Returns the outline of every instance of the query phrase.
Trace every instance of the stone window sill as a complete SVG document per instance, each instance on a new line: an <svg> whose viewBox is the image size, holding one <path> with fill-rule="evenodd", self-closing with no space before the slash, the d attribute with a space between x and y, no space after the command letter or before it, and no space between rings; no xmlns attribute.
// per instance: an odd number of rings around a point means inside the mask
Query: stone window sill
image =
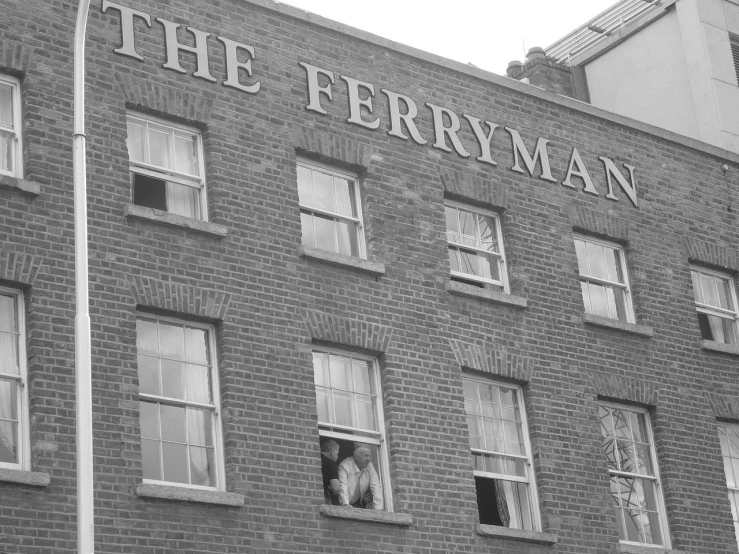
<svg viewBox="0 0 739 554"><path fill-rule="evenodd" d="M652 327L599 316L587 313L582 313L582 322L593 325L617 330L650 338L654 335L654 331Z"/></svg>
<svg viewBox="0 0 739 554"><path fill-rule="evenodd" d="M532 543L548 545L556 544L559 540L557 535L550 533L534 531L515 529L491 525L478 524L476 531L478 535L489 537L503 538Z"/></svg>
<svg viewBox="0 0 739 554"><path fill-rule="evenodd" d="M616 553L621 554L687 554L685 551L668 549L660 546L640 545L622 544L617 545Z"/></svg>
<svg viewBox="0 0 739 554"><path fill-rule="evenodd" d="M448 280L446 286L446 290L450 293L456 295L481 299L493 303L510 306L514 308L523 309L527 308L527 299L523 297L510 294L503 293L489 289L485 289L454 281Z"/></svg>
<svg viewBox="0 0 739 554"><path fill-rule="evenodd" d="M136 485L136 494L140 497L175 501L192 502L233 507L240 507L244 505L244 496L240 494L209 490L194 489L182 487L144 483Z"/></svg>
<svg viewBox="0 0 739 554"><path fill-rule="evenodd" d="M409 514L399 513L392 513L379 510L367 510L346 506L320 505L319 509L321 514L329 517L366 522L381 523L402 526L409 526L413 523L412 518Z"/></svg>
<svg viewBox="0 0 739 554"><path fill-rule="evenodd" d="M0 186L16 190L23 194L34 197L40 196L41 186L38 182L21 179L4 175L0 175Z"/></svg>
<svg viewBox="0 0 739 554"><path fill-rule="evenodd" d="M714 341L705 340L701 340L701 349L712 351L735 355L739 356L739 346L731 345L718 342Z"/></svg>
<svg viewBox="0 0 739 554"><path fill-rule="evenodd" d="M50 477L49 473L9 469L0 469L0 482L20 484L35 487L48 487L50 484Z"/></svg>
<svg viewBox="0 0 739 554"><path fill-rule="evenodd" d="M378 277L385 275L385 265L380 262L367 260L312 247L300 245L299 250L299 255L304 258L311 259L337 266L355 269L369 274Z"/></svg>
<svg viewBox="0 0 739 554"><path fill-rule="evenodd" d="M124 208L125 214L128 218L154 222L173 227L183 228L207 235L217 238L221 238L227 236L228 229L225 226L169 213L164 211L128 203Z"/></svg>

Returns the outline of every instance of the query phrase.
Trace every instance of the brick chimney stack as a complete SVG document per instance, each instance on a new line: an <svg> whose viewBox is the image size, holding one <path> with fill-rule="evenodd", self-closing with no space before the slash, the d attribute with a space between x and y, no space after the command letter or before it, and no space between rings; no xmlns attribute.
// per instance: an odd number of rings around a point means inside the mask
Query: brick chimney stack
<svg viewBox="0 0 739 554"><path fill-rule="evenodd" d="M508 77L521 81L526 78L528 83L548 91L570 97L575 97L573 77L571 69L568 65L556 62L546 56L546 52L541 47L533 47L527 53L526 62L513 61L509 62L506 73Z"/></svg>

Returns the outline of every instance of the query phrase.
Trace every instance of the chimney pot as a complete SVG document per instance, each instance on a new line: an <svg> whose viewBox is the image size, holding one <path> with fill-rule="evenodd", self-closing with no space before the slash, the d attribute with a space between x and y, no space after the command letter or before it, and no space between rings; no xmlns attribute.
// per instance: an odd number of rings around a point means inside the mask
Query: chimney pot
<svg viewBox="0 0 739 554"><path fill-rule="evenodd" d="M528 50L527 56L527 61L532 61L536 59L541 59L546 58L546 53L544 49L540 47L533 47Z"/></svg>
<svg viewBox="0 0 739 554"><path fill-rule="evenodd" d="M515 60L509 62L507 68L506 72L509 77L514 77L520 73L522 68L522 62Z"/></svg>

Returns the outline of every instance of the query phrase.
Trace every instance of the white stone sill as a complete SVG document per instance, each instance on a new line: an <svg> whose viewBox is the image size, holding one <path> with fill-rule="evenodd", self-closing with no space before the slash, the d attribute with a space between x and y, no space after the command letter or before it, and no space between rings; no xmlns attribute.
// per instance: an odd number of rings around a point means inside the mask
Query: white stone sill
<svg viewBox="0 0 739 554"><path fill-rule="evenodd" d="M514 308L521 309L527 308L527 299L524 297L503 293L488 289L484 289L450 280L446 282L446 289L450 294L468 297L475 298L497 304L506 305Z"/></svg>
<svg viewBox="0 0 739 554"><path fill-rule="evenodd" d="M364 522L387 524L401 526L410 526L413 522L412 518L409 514L388 512L381 510L372 510L356 508L349 506L320 505L319 510L322 515L334 518L345 519Z"/></svg>
<svg viewBox="0 0 739 554"><path fill-rule="evenodd" d="M135 219L153 222L173 227L182 228L217 238L221 238L227 236L228 230L225 226L169 213L164 211L133 204L125 204L124 211L127 218Z"/></svg>
<svg viewBox="0 0 739 554"><path fill-rule="evenodd" d="M548 545L552 545L558 542L558 536L552 533L515 529L491 525L478 524L476 529L476 533L481 536L510 539L525 542Z"/></svg>
<svg viewBox="0 0 739 554"><path fill-rule="evenodd" d="M7 188L16 190L21 193L30 196L35 197L40 195L41 189L40 183L34 181L30 181L5 175L0 175L0 186Z"/></svg>
<svg viewBox="0 0 739 554"><path fill-rule="evenodd" d="M0 482L20 484L35 487L48 487L50 484L50 476L48 473L9 469L2 468L0 471Z"/></svg>
<svg viewBox="0 0 739 554"><path fill-rule="evenodd" d="M190 502L235 507L240 507L244 505L244 496L240 494L209 490L196 489L148 483L141 483L136 486L136 493L138 497L175 501Z"/></svg>
<svg viewBox="0 0 739 554"><path fill-rule="evenodd" d="M635 545L620 543L622 544L617 545L616 552L619 554L688 554L684 551L665 548L661 546L639 545Z"/></svg>
<svg viewBox="0 0 739 554"><path fill-rule="evenodd" d="M714 341L705 340L701 340L701 349L739 356L739 346L730 345Z"/></svg>
<svg viewBox="0 0 739 554"><path fill-rule="evenodd" d="M645 337L650 338L654 335L654 331L652 327L599 316L587 313L582 313L582 322L591 325L613 329Z"/></svg>
<svg viewBox="0 0 739 554"><path fill-rule="evenodd" d="M304 258L316 260L327 264L354 269L367 273L376 277L385 276L385 265L381 262L362 259L312 247L301 245L299 248L299 255Z"/></svg>

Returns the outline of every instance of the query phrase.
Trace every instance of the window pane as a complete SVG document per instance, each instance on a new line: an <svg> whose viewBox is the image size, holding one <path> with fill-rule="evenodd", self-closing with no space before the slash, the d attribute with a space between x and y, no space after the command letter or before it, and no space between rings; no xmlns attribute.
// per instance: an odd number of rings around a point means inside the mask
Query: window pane
<svg viewBox="0 0 739 554"><path fill-rule="evenodd" d="M0 420L0 462L9 463L18 463L18 423L15 421Z"/></svg>
<svg viewBox="0 0 739 554"><path fill-rule="evenodd" d="M184 444L177 444L165 442L161 443L162 451L163 479L166 481L181 483L189 483L189 478L188 447Z"/></svg>
<svg viewBox="0 0 739 554"><path fill-rule="evenodd" d="M188 439L189 444L199 446L212 447L214 444L212 431L213 431L212 415L210 410L191 408L187 408L187 417Z"/></svg>
<svg viewBox="0 0 739 554"><path fill-rule="evenodd" d="M472 246L479 246L478 239L477 219L475 214L463 210L459 210L461 238L460 239L461 244Z"/></svg>
<svg viewBox="0 0 739 554"><path fill-rule="evenodd" d="M731 299L731 281L727 279L716 277L718 293L719 307L728 310L733 310Z"/></svg>
<svg viewBox="0 0 739 554"><path fill-rule="evenodd" d="M162 384L162 395L170 398L185 399L185 392L187 388L187 375L185 371L185 364L182 362L164 359L161 360Z"/></svg>
<svg viewBox="0 0 739 554"><path fill-rule="evenodd" d="M719 305L718 298L718 292L715 281L712 276L705 274L700 274L701 286L704 298L704 303L716 307Z"/></svg>
<svg viewBox="0 0 739 554"><path fill-rule="evenodd" d="M212 403L210 384L210 372L207 366L188 364L186 367L187 382L186 397L190 401L202 403Z"/></svg>
<svg viewBox="0 0 739 554"><path fill-rule="evenodd" d="M447 238L449 242L458 242L459 225L458 216L458 212L456 208L445 206L445 213L447 233Z"/></svg>
<svg viewBox="0 0 739 554"><path fill-rule="evenodd" d="M140 425L142 438L160 439L159 406L158 404L150 402L140 402Z"/></svg>
<svg viewBox="0 0 739 554"><path fill-rule="evenodd" d="M338 177L334 177L334 181L336 189L337 213L352 217L357 217L357 212L355 200L354 183L346 179Z"/></svg>
<svg viewBox="0 0 739 554"><path fill-rule="evenodd" d="M20 371L18 356L18 335L14 333L0 332L0 373L19 375Z"/></svg>
<svg viewBox="0 0 739 554"><path fill-rule="evenodd" d="M163 440L184 443L186 439L185 407L183 407L160 405L161 429Z"/></svg>
<svg viewBox="0 0 739 554"><path fill-rule="evenodd" d="M593 313L592 306L590 301L589 284L585 281L581 281L581 288L583 299L584 308L586 313Z"/></svg>
<svg viewBox="0 0 739 554"><path fill-rule="evenodd" d="M459 251L455 248L449 247L448 252L449 261L450 265L450 270L455 272L462 271L460 265L459 255Z"/></svg>
<svg viewBox="0 0 739 554"><path fill-rule="evenodd" d="M313 218L316 246L322 249L335 252L337 251L334 220L326 217L322 216L316 214Z"/></svg>
<svg viewBox="0 0 739 554"><path fill-rule="evenodd" d="M157 326L156 322L142 319L138 319L136 323L137 329L137 352L140 354L158 355L158 339Z"/></svg>
<svg viewBox="0 0 739 554"><path fill-rule="evenodd" d="M330 408L329 392L322 387L316 386L317 408L319 422L328 423L333 423L332 412Z"/></svg>
<svg viewBox="0 0 739 554"><path fill-rule="evenodd" d="M370 376L370 366L369 362L357 360L353 360L352 366L354 382L354 390L358 392L362 392L370 395L373 391L372 382Z"/></svg>
<svg viewBox="0 0 739 554"><path fill-rule="evenodd" d="M215 487L215 452L213 448L190 447L190 467L192 485L207 486Z"/></svg>
<svg viewBox="0 0 739 554"><path fill-rule="evenodd" d="M141 443L142 453L142 459L143 479L162 480L161 467L160 443L154 440L142 439Z"/></svg>
<svg viewBox="0 0 739 554"><path fill-rule="evenodd" d="M313 218L311 214L301 212L301 227L302 233L301 244L306 246L315 247L315 237L313 225Z"/></svg>
<svg viewBox="0 0 739 554"><path fill-rule="evenodd" d="M328 354L313 352L314 381L316 385L326 386L330 386L329 371Z"/></svg>
<svg viewBox="0 0 739 554"><path fill-rule="evenodd" d="M184 328L180 325L175 325L164 323L159 324L161 356L178 360L184 360L184 354L185 350L184 343Z"/></svg>
<svg viewBox="0 0 739 554"><path fill-rule="evenodd" d="M335 424L354 428L356 419L354 415L352 397L351 393L334 390L333 394L335 414Z"/></svg>
<svg viewBox="0 0 739 554"><path fill-rule="evenodd" d="M357 238L357 224L341 221L336 221L336 227L338 243L338 253L356 257L359 256L359 250Z"/></svg>
<svg viewBox="0 0 739 554"><path fill-rule="evenodd" d="M612 248L604 248L605 252L605 258L607 279L620 283L624 283L625 281L622 270L620 251Z"/></svg>
<svg viewBox="0 0 739 554"><path fill-rule="evenodd" d="M132 174L133 184L133 203L139 205L163 211L167 211L166 186L166 181L155 177L135 173Z"/></svg>
<svg viewBox="0 0 739 554"><path fill-rule="evenodd" d="M0 379L0 419L16 421L18 420L18 408L17 404L18 390L18 385L16 381L7 379Z"/></svg>
<svg viewBox="0 0 739 554"><path fill-rule="evenodd" d="M333 212L337 212L336 205L333 178L332 176L313 169L313 186L315 198L315 207L324 210Z"/></svg>
<svg viewBox="0 0 739 554"><path fill-rule="evenodd" d="M170 141L171 137L170 133L150 128L149 129L149 153L150 159L149 163L162 168L169 169L173 168L170 151Z"/></svg>
<svg viewBox="0 0 739 554"><path fill-rule="evenodd" d="M127 125L127 143L129 158L130 161L142 163L146 163L145 154L144 127L135 123L129 122Z"/></svg>
<svg viewBox="0 0 739 554"><path fill-rule="evenodd" d="M299 165L297 167L297 179L298 185L299 203L301 206L314 207L315 205L313 192L311 170L303 166Z"/></svg>
<svg viewBox="0 0 739 554"><path fill-rule="evenodd" d="M461 265L461 271L471 275L480 276L480 270L479 266L478 257L476 252L460 251Z"/></svg>
<svg viewBox="0 0 739 554"><path fill-rule="evenodd" d="M694 294L696 302L700 303L704 303L703 299L703 295L701 285L700 275L696 270L691 270L691 277L693 286Z"/></svg>
<svg viewBox="0 0 739 554"><path fill-rule="evenodd" d="M188 362L197 364L206 365L209 363L209 359L207 333L204 329L199 329L188 327L185 330L186 358Z"/></svg>
<svg viewBox="0 0 739 554"><path fill-rule="evenodd" d="M195 136L187 137L175 136L174 142L175 150L175 170L181 173L195 176L199 175L197 148L197 140Z"/></svg>
<svg viewBox="0 0 739 554"><path fill-rule="evenodd" d="M592 283L588 283L588 288L590 303L590 312L594 315L610 318L608 295L606 291L606 287Z"/></svg>
<svg viewBox="0 0 739 554"><path fill-rule="evenodd" d="M15 134L4 130L0 130L0 170L7 172L14 172L14 154Z"/></svg>
<svg viewBox="0 0 739 554"><path fill-rule="evenodd" d="M374 406L374 398L370 396L357 395L357 417L358 415L357 427L361 429L370 430L376 430L376 420Z"/></svg>
<svg viewBox="0 0 739 554"><path fill-rule="evenodd" d="M200 196L200 189L198 188L171 182L166 182L166 190L165 194L166 206L168 212L186 217L198 219L201 219Z"/></svg>
<svg viewBox="0 0 739 554"><path fill-rule="evenodd" d="M481 423L480 418L472 415L468 415L467 418L468 430L470 438L470 444L471 448L478 449L484 448L484 444L482 440Z"/></svg>
<svg viewBox="0 0 739 554"><path fill-rule="evenodd" d="M146 394L161 395L159 367L159 359L149 356L139 355L137 359L139 383L139 392Z"/></svg>
<svg viewBox="0 0 739 554"><path fill-rule="evenodd" d="M336 389L353 390L353 383L351 367L351 359L349 358L331 355L330 361L331 386Z"/></svg>
<svg viewBox="0 0 739 554"><path fill-rule="evenodd" d="M608 278L607 277L604 248L601 245L588 242L585 243L585 248L589 266L589 276L604 279Z"/></svg>
<svg viewBox="0 0 739 554"><path fill-rule="evenodd" d="M481 248L488 251L494 252L498 251L495 223L493 217L479 215L480 232L481 242Z"/></svg>
<svg viewBox="0 0 739 554"><path fill-rule="evenodd" d="M3 83L0 83L0 124L6 125L12 127L14 119L13 112L13 87Z"/></svg>
<svg viewBox="0 0 739 554"><path fill-rule="evenodd" d="M15 297L0 295L0 331L17 332L16 311L16 306Z"/></svg>

